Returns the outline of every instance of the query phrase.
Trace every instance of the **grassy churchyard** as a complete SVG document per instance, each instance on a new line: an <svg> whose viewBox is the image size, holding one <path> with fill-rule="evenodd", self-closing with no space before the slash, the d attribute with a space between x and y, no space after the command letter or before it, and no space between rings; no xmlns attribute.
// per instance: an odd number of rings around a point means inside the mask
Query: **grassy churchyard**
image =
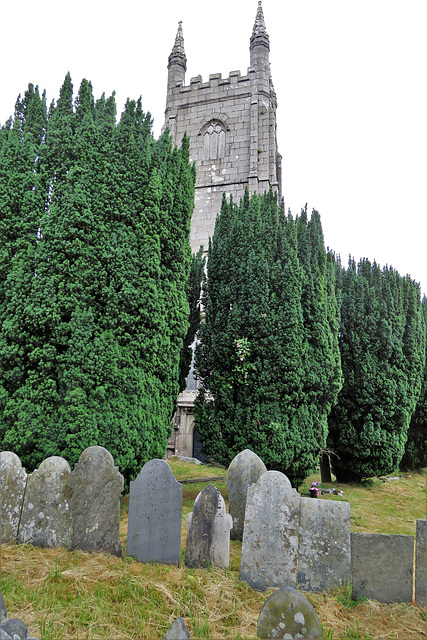
<svg viewBox="0 0 427 640"><path fill-rule="evenodd" d="M256 626L259 614L266 599L275 589L257 593L239 579L241 542L231 541L230 569L189 569L184 566L185 535L184 516L193 509L194 499L206 484L198 482L183 484L183 517L181 566L142 564L124 554L124 561L112 556L59 549L41 549L26 545L5 544L1 550L1 587L9 617L20 617L33 635L45 640L161 640L176 618L183 617L192 638L243 640L256 639ZM313 605L323 626L325 640L420 640L427 637L427 610L411 604L381 604L370 600L353 602L348 584L329 592L305 594ZM426 518L426 491L427 469L424 473L400 474L398 479L382 481L376 478L364 485L331 485L343 491L343 496L324 495L322 499L345 500L351 503L351 531L415 535L416 518ZM210 466L199 466L174 460L169 463L177 480L218 477L214 483L227 501L226 469ZM128 502L127 495L122 501L120 537L126 549ZM313 480L320 480L320 476L311 476L299 489L306 493Z"/></svg>

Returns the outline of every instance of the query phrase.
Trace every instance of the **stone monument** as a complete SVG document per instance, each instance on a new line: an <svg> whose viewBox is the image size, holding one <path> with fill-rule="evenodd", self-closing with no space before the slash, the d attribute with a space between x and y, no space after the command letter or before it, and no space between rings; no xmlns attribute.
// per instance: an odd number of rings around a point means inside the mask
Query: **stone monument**
<svg viewBox="0 0 427 640"><path fill-rule="evenodd" d="M236 456L232 461L229 466L227 474L227 484L229 491L229 512L233 520L233 528L231 532L231 538L237 540L242 540L243 536L243 528L245 515L247 490L250 485L257 482L260 476L267 471L266 467L260 458L254 453L247 448Z"/></svg>
<svg viewBox="0 0 427 640"><path fill-rule="evenodd" d="M283 474L277 471L268 471L260 476L258 482L248 487L240 570L240 579L246 582L254 589L263 590L270 587L296 586L301 498L296 490L292 488L289 479Z"/></svg>
<svg viewBox="0 0 427 640"><path fill-rule="evenodd" d="M70 483L72 490L71 508L73 527L70 549L79 549L89 552L103 552L122 557L122 548L119 538L120 514L120 499L124 484L124 480L114 463L113 457L105 448L98 446L92 446L83 451L78 462L70 475Z"/></svg>
<svg viewBox="0 0 427 640"><path fill-rule="evenodd" d="M359 533L351 533L352 567L353 598L363 597L374 599L382 603L412 602L413 575L414 541L413 536L401 535Z"/></svg>
<svg viewBox="0 0 427 640"><path fill-rule="evenodd" d="M18 535L18 529L21 516L22 506L27 478L27 474L21 463L20 459L15 453L7 451L1 451L0 457L0 544L15 541Z"/></svg>
<svg viewBox="0 0 427 640"><path fill-rule="evenodd" d="M136 556L140 562L155 562L169 564L179 564L181 549L182 491L182 486L174 477L170 466L164 460L154 459L145 464L136 479L130 483L128 529L126 556Z"/></svg>
<svg viewBox="0 0 427 640"><path fill-rule="evenodd" d="M38 469L28 476L18 538L19 543L29 543L41 547L68 547L71 539L71 497L70 476L71 470L67 461L61 457L54 456L43 460Z"/></svg>
<svg viewBox="0 0 427 640"><path fill-rule="evenodd" d="M192 513L187 514L185 521L187 532L185 563L190 568L206 568L211 565L223 568L229 568L230 531L232 527L232 517L226 513L224 500L221 493L210 483L197 496Z"/></svg>
<svg viewBox="0 0 427 640"><path fill-rule="evenodd" d="M267 599L260 613L257 626L257 637L261 639L292 640L322 640L322 630L320 622L315 610L305 596L291 587L282 587Z"/></svg>
<svg viewBox="0 0 427 640"><path fill-rule="evenodd" d="M346 502L326 500L314 500L310 498L301 498L300 538L299 545L298 578L298 588L307 591L324 591L340 585L344 581L349 581L351 577L351 549L350 526L350 503Z"/></svg>

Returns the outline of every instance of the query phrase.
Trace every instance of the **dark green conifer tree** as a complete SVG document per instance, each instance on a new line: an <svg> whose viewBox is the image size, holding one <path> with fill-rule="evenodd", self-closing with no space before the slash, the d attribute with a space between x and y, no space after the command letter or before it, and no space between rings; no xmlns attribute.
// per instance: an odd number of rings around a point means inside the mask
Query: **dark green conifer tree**
<svg viewBox="0 0 427 640"><path fill-rule="evenodd" d="M46 122L47 118L45 98L30 84L23 97L19 96L15 106L14 116L2 129L0 156L0 392L0 440L2 449L13 449L17 442L14 428L17 415L25 422L22 445L30 452L31 447L26 445L27 433L33 426L23 417L22 405L26 398L23 392L28 376L32 376L33 364L32 355L35 345L30 329L31 323L32 288L35 280L35 259L39 238L40 221L43 214L45 195L42 185L40 155L46 132Z"/></svg>
<svg viewBox="0 0 427 640"><path fill-rule="evenodd" d="M344 385L329 418L329 445L335 454L330 461L338 481L359 481L363 478L393 472L402 458L409 425L421 387L425 346L425 331L422 317L419 287L407 276L403 278L393 269L386 267L382 269L376 264L364 259L358 265L351 259L347 270L343 270L340 277L342 288L341 320L339 341L344 378Z"/></svg>
<svg viewBox="0 0 427 640"><path fill-rule="evenodd" d="M299 261L298 226L300 237L305 239L314 255L319 249L318 243L322 241L320 227L310 239L307 220L296 223L290 216L286 218L273 193L250 198L247 191L240 204L228 203L224 197L221 211L209 249L206 281L203 294L205 318L200 330L200 345L196 352L196 365L202 386L196 405L196 424L206 453L226 464L241 450L248 447L258 454L269 468L282 470L296 486L315 468L320 451L326 445L326 414L333 399L330 372L322 377L320 360L326 356L330 362L338 358L327 351L337 351L333 336L329 334L333 313L328 307L332 300L327 298L326 255L324 248L321 261L323 302L317 316L311 315L303 301L304 285L314 275ZM319 349L315 350L316 330L328 335ZM309 382L314 368L315 385ZM314 215L313 225L321 224Z"/></svg>
<svg viewBox="0 0 427 640"><path fill-rule="evenodd" d="M189 163L188 140L184 141L181 149L174 149L167 132L155 143L151 133L151 116L142 112L141 101L128 101L118 126L114 97L94 101L91 84L84 79L74 103L71 77L67 75L57 104L50 107L46 136L40 152L41 205L38 209L38 223L33 234L34 250L31 287L13 308L7 304L8 314L24 309L25 315L8 335L11 347L5 358L7 367L14 368L13 355L18 350L22 376L14 389L6 379L3 386L4 411L1 429L2 445L15 451L29 469L49 455L62 455L73 464L85 447L98 444L108 448L128 481L135 476L146 459L164 456L178 387L179 356L189 320L185 288L190 260L189 231L193 203L195 174ZM19 351L17 342L19 334L26 347Z"/></svg>
<svg viewBox="0 0 427 640"><path fill-rule="evenodd" d="M408 429L408 436L403 457L400 463L400 469L404 471L419 469L427 467L427 335L426 337L426 358L420 395ZM422 307L425 325L427 328L427 298L424 296L422 303Z"/></svg>

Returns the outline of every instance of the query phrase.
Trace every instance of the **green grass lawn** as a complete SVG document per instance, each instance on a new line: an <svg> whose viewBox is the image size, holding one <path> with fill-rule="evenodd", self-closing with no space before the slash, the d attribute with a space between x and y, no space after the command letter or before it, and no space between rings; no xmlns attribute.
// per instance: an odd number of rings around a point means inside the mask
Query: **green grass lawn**
<svg viewBox="0 0 427 640"><path fill-rule="evenodd" d="M152 564L142 564L133 559L120 559L102 554L89 554L77 551L39 549L26 545L3 545L1 556L1 587L9 616L23 618L34 636L47 640L161 640L177 617L183 617L193 640L197 638L243 640L256 638L256 624L261 608L273 589L260 594L238 579L241 543L231 540L230 570L217 569L197 570L180 567ZM327 593L306 595L314 606L323 625L325 640L419 640L426 637L427 610L411 604L384 605L373 601L353 602L348 585ZM345 493L343 497L325 495L322 499L347 500L351 503L351 526L353 531L384 533L414 534L416 518L426 518L426 473L419 473L384 482L377 478L366 486L331 484ZM214 483L228 502L228 491L224 478L227 470L219 467L199 466L172 460L170 464L177 479L219 477ZM194 484L183 484L183 517L192 509L195 497L207 483L201 482ZM128 496L122 500L121 519L121 541L126 547ZM306 480L300 491L305 493L316 475ZM182 554L184 559L186 530L183 525Z"/></svg>

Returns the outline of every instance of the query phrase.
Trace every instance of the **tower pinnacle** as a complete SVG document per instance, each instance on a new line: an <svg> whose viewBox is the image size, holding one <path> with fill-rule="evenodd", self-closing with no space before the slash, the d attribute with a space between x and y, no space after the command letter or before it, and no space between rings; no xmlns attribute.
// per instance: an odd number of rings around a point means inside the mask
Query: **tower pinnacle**
<svg viewBox="0 0 427 640"><path fill-rule="evenodd" d="M262 35L268 37L266 29L264 17L262 7L262 2L263 1L259 0L258 5L257 12L253 29L252 38Z"/></svg>
<svg viewBox="0 0 427 640"><path fill-rule="evenodd" d="M183 33L182 28L182 21L179 21L178 25L178 29L176 37L174 46L172 50L172 53L179 53L185 56L184 43Z"/></svg>
<svg viewBox="0 0 427 640"><path fill-rule="evenodd" d="M252 34L250 40L251 67L261 70L262 69L269 77L269 49L270 51L269 37L266 29L261 0L259 0L255 21Z"/></svg>
<svg viewBox="0 0 427 640"><path fill-rule="evenodd" d="M187 64L187 60L184 47L184 41L182 27L182 22L180 21L178 25L178 29L174 45L168 59L168 92L173 90L178 84L184 84L185 80L185 73Z"/></svg>

